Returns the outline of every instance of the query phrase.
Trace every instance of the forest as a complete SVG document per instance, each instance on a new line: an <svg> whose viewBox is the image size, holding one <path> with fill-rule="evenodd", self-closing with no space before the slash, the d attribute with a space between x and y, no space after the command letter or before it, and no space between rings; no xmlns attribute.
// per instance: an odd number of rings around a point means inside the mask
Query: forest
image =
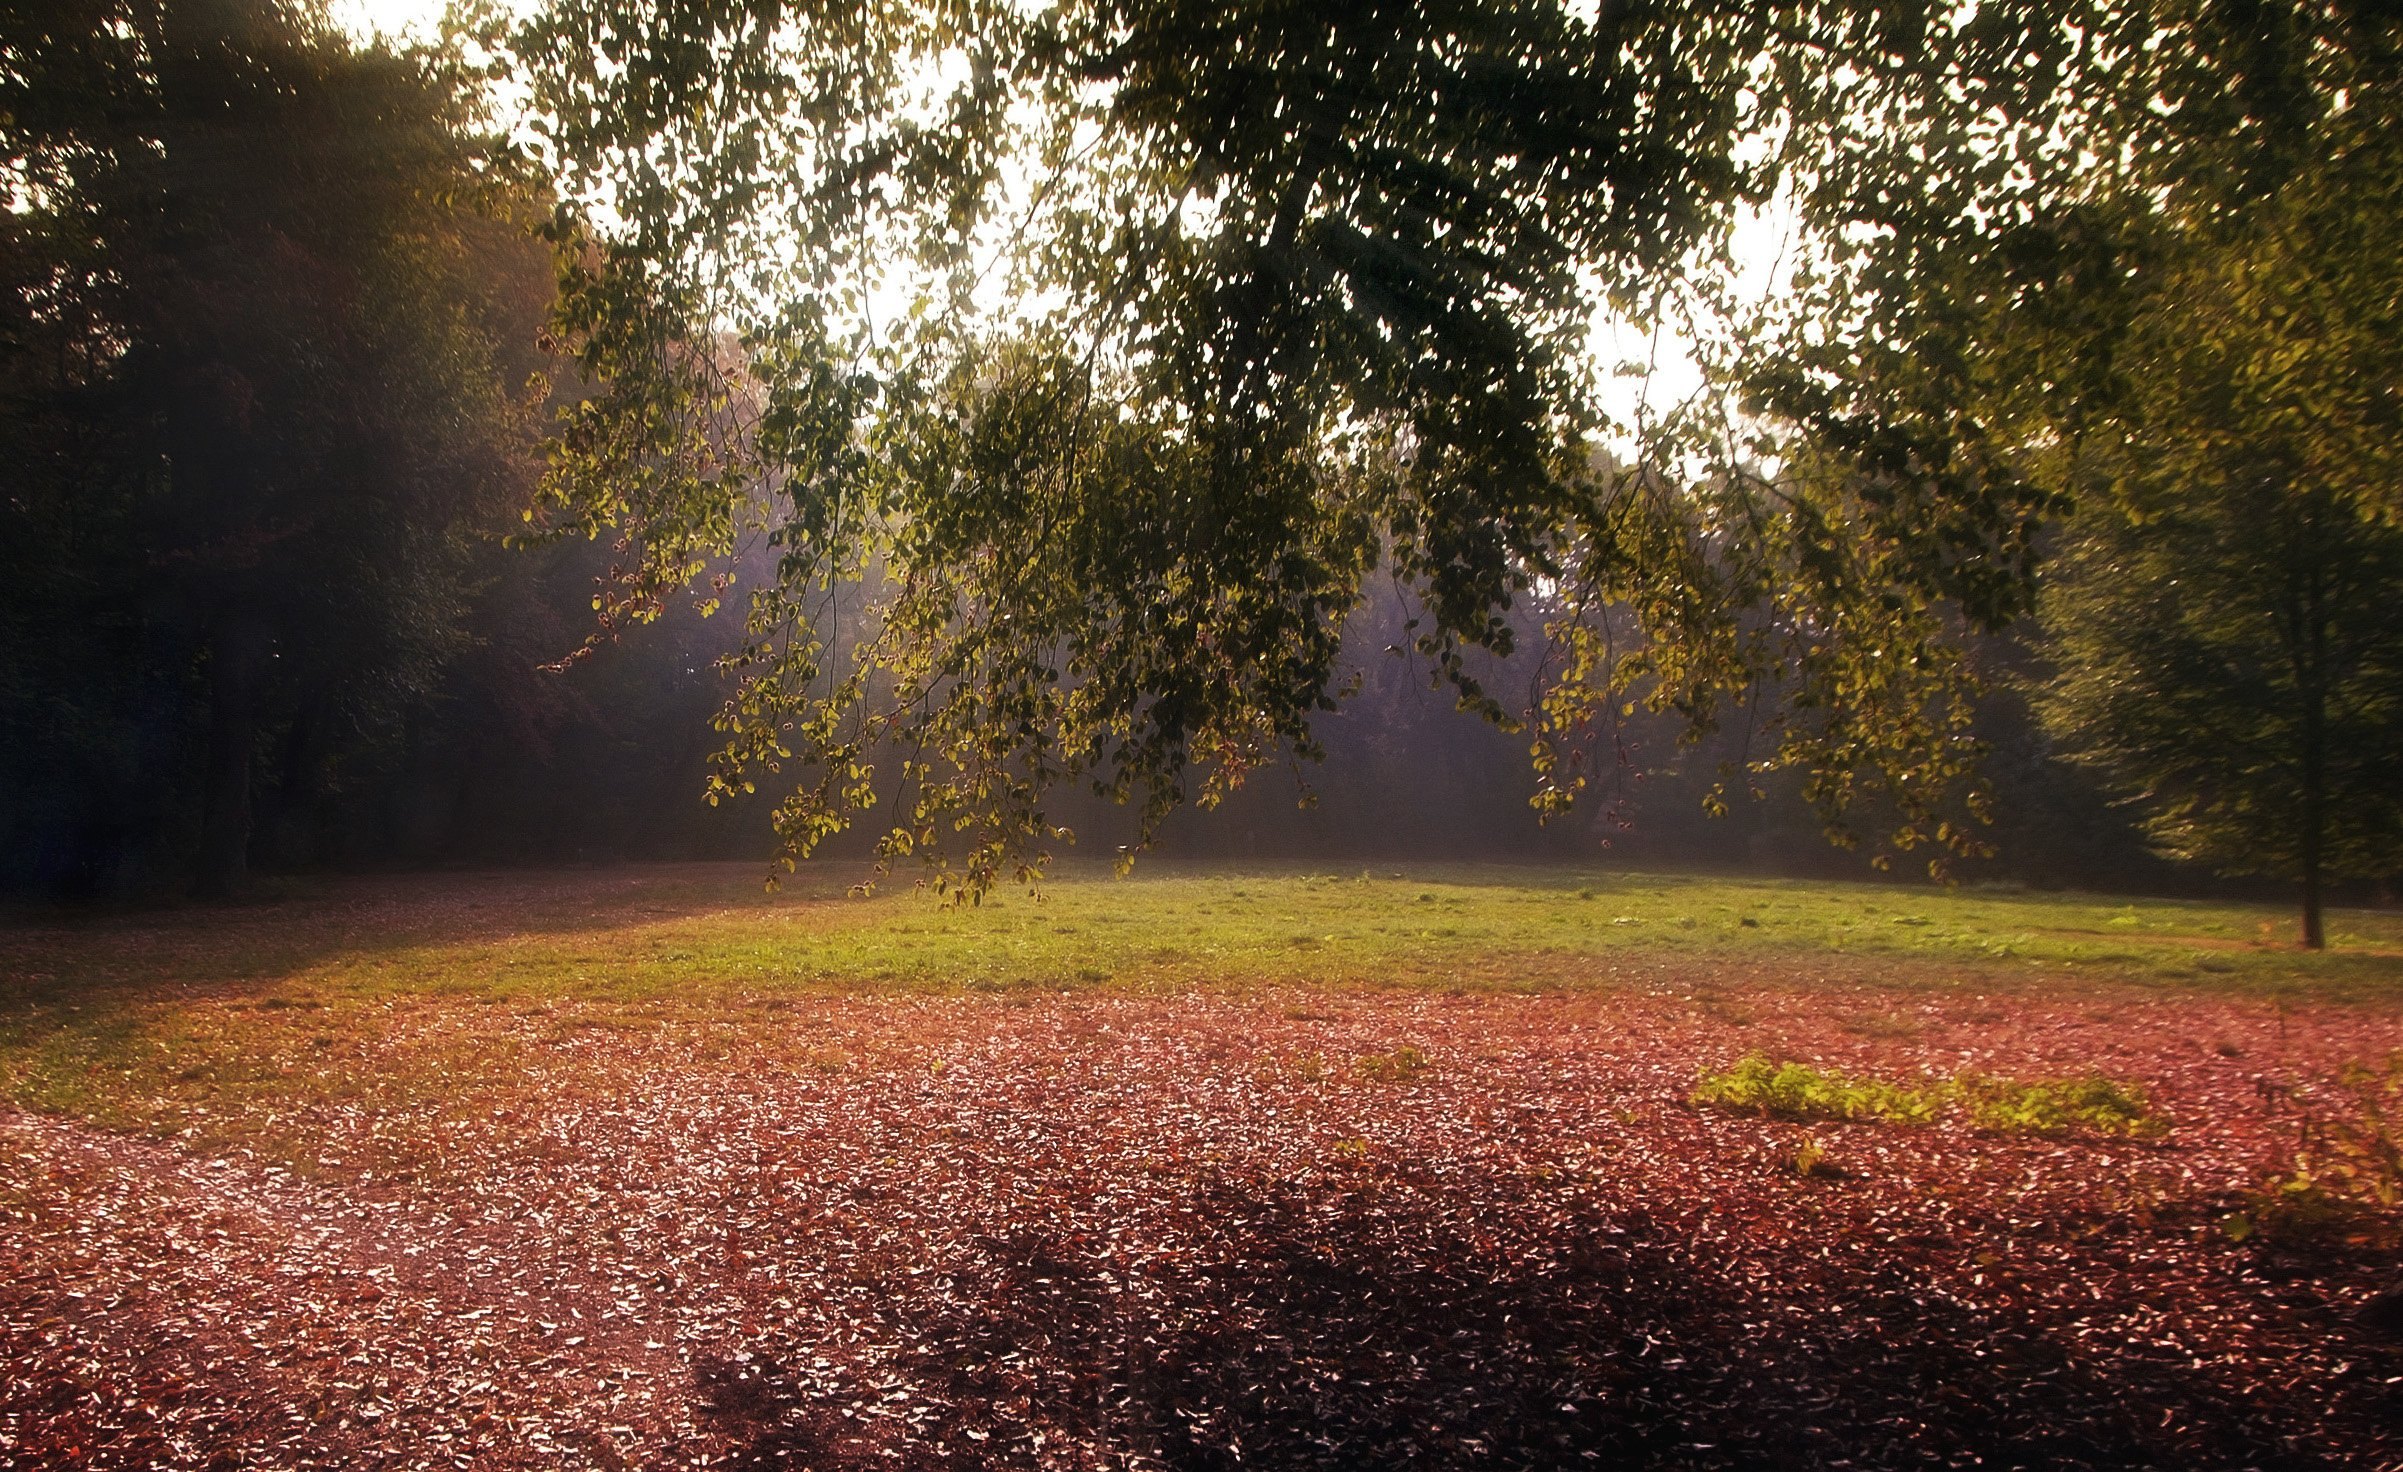
<svg viewBox="0 0 2403 1472"><path fill-rule="evenodd" d="M0 1449L0 1467L2403 1466L2403 503L2403 17L2367 0L1803 0L1730 8L1657 0L516 0L32 0L0 21Z"/></svg>

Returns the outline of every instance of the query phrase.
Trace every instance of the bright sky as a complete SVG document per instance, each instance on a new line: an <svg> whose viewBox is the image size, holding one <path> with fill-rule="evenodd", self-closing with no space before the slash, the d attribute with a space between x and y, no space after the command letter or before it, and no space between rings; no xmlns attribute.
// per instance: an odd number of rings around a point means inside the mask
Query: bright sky
<svg viewBox="0 0 2403 1472"><path fill-rule="evenodd" d="M399 37L416 36L430 39L437 29L445 6L444 0L331 0L329 8L332 19L346 30L363 38L378 33Z"/></svg>

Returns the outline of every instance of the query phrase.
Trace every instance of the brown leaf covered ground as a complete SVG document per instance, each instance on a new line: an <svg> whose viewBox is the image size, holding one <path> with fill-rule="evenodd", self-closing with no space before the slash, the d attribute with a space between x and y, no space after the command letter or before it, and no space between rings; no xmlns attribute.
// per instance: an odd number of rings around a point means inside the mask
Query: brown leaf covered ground
<svg viewBox="0 0 2403 1472"><path fill-rule="evenodd" d="M662 1467L977 1468L2014 1466L2342 1468L2403 1466L2403 1349L2355 1317L2395 1268L2369 1251L2232 1244L2216 1223L2292 1146L2292 1120L2264 1090L2397 1045L2391 1008L2053 982L1902 990L1758 959L1658 961L1638 984L1507 993L1351 987L750 995L697 1022L563 997L504 1007L475 996L390 999L326 1033L333 1075L458 1068L450 1088L296 1090L186 1108L182 1130L113 1131L63 1113L0 1112L0 1465L11 1467ZM1697 1073L1757 1050L1878 1077L2107 1074L2143 1085L2171 1128L2160 1140L1975 1134L1959 1123L1797 1125L1690 1105ZM1840 1176L1790 1168L1807 1132ZM255 986L184 1004L261 1008Z"/></svg>

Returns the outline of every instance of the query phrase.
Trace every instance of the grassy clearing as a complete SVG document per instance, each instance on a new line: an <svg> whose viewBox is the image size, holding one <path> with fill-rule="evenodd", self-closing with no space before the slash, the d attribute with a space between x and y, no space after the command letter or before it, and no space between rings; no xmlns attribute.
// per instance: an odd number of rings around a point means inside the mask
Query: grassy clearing
<svg viewBox="0 0 2403 1472"><path fill-rule="evenodd" d="M705 1063L754 1048L781 1006L813 994L997 992L1031 997L1104 988L1155 992L1283 986L1461 991L1614 988L1805 990L1832 982L1892 989L1898 1009L1845 1024L1863 1037L1910 1033L1909 999L1936 987L2140 988L2377 1005L2403 997L2403 915L2338 911L2331 954L2311 956L2277 944L2285 915L2260 907L1840 884L1459 868L1412 873L1172 873L1125 880L1071 872L1035 896L1004 894L975 909L943 909L910 890L849 899L850 872L816 868L779 896L762 895L754 868L715 866L540 875L448 876L338 884L273 905L0 931L0 1099L206 1141L274 1130L276 1120L314 1110L444 1111L505 1106L583 1033L671 1033L681 1057ZM2076 1108L2074 1101L1993 1099L1979 1105L1995 1115ZM1418 1071L1405 1059L1339 1069L1403 1082Z"/></svg>
<svg viewBox="0 0 2403 1472"><path fill-rule="evenodd" d="M324 897L250 911L173 913L155 920L0 933L0 974L34 999L120 986L251 984L355 996L450 995L636 1000L789 987L979 990L1304 984L1550 986L1591 982L1609 964L1691 959L1836 967L1905 984L2057 976L2341 999L2403 993L2403 912L2333 911L2331 951L2313 956L2286 945L2290 916L2263 906L1836 883L1464 868L1403 872L1157 875L1122 881L1072 870L1036 895L999 894L980 907L945 910L907 889L848 899L846 870L812 871L779 896L763 896L749 867L716 866L561 877L551 885L458 877L416 882L439 901L411 907L407 885L379 910Z"/></svg>

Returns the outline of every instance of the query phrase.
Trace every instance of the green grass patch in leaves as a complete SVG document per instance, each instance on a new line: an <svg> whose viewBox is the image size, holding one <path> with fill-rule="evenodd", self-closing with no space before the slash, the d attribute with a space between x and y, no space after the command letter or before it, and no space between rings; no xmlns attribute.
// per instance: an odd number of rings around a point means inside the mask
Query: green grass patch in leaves
<svg viewBox="0 0 2403 1472"><path fill-rule="evenodd" d="M1926 1092L1871 1079L1859 1079L1793 1062L1778 1063L1758 1053L1748 1055L1723 1073L1705 1075L1691 1098L1696 1103L1759 1113L1782 1119L1925 1123L1935 1118L1939 1103Z"/></svg>
<svg viewBox="0 0 2403 1472"><path fill-rule="evenodd" d="M1704 1074L1691 1102L1799 1121L1869 1121L1923 1125L1956 1110L1975 1128L1998 1133L2055 1135L2079 1131L2113 1135L2152 1136L2166 1128L2139 1086L2102 1077L2025 1081L1974 1074L1910 1085L1853 1076L1755 1053L1722 1072Z"/></svg>
<svg viewBox="0 0 2403 1472"><path fill-rule="evenodd" d="M1950 1088L1976 1128L2002 1133L2059 1134L2082 1130L2095 1133L2148 1137L2166 1129L2141 1087L2100 1076L2027 1082L1971 1074L1955 1081Z"/></svg>

